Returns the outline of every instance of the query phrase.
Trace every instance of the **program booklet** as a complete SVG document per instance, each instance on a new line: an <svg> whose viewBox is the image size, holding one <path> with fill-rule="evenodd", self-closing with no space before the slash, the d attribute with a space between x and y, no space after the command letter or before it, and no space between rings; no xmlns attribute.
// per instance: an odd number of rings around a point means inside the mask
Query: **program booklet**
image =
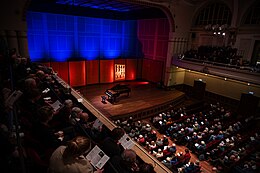
<svg viewBox="0 0 260 173"><path fill-rule="evenodd" d="M87 155L86 157L94 167L98 169L102 169L103 167L109 159L109 157L96 145Z"/></svg>
<svg viewBox="0 0 260 173"><path fill-rule="evenodd" d="M132 149L135 144L126 133L122 138L119 139L119 141L125 150L126 149Z"/></svg>
<svg viewBox="0 0 260 173"><path fill-rule="evenodd" d="M57 100L53 103L49 105L55 110L53 111L56 111L61 108L62 104L58 101L60 100Z"/></svg>

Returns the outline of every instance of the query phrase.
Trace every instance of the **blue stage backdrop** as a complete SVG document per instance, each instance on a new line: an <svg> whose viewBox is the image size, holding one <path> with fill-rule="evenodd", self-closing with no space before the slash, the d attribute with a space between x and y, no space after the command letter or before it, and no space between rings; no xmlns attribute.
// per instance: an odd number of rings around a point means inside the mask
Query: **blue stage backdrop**
<svg viewBox="0 0 260 173"><path fill-rule="evenodd" d="M35 62L64 62L70 60L92 60L105 59L132 58L142 57L142 49L137 37L137 21L133 20L118 20L94 18L89 17L75 16L57 14L34 12L27 12L28 38L29 51L31 60Z"/></svg>

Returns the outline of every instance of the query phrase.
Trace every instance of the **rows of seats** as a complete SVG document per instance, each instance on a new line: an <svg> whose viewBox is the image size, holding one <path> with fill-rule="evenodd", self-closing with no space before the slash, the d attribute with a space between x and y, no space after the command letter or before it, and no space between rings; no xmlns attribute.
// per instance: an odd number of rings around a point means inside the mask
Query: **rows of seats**
<svg viewBox="0 0 260 173"><path fill-rule="evenodd" d="M150 123L146 121L133 121L132 117L125 121L121 120L114 121L116 124L124 128L131 138L139 143L150 153L174 172L200 172L200 167L198 163L193 163L189 162L190 156L190 151L198 155L199 160L208 161L214 166L214 170L225 171L237 169L241 170L239 166L245 162L247 163L246 158L254 152L258 151L259 147L259 129L254 127L254 121L252 117L244 119L237 119L235 112L222 106L218 103L213 104L205 104L202 111L201 106L197 105L200 109L195 109L196 105L192 105L175 109L170 107L168 111L159 114L151 118ZM176 151L176 144L185 146L188 148L184 153ZM259 163L259 159L258 162L253 161L248 163L255 163L251 169L258 169L255 165ZM163 139L157 136L156 131L164 135ZM170 138L174 143L169 146L168 138Z"/></svg>
<svg viewBox="0 0 260 173"><path fill-rule="evenodd" d="M254 122L253 118L237 119L235 113L230 110L227 110L218 103L216 104L210 104L208 109L205 109L204 111L189 115L187 115L183 108L174 111L170 110L169 112L160 114L154 117L152 121L155 127L157 127L160 132L168 136L178 144L187 146L191 151L197 154L200 160L209 160L214 166L220 170L229 170L239 163L241 158L247 156L252 152L251 149L259 147L259 129L254 127ZM176 120L176 114L178 118Z"/></svg>

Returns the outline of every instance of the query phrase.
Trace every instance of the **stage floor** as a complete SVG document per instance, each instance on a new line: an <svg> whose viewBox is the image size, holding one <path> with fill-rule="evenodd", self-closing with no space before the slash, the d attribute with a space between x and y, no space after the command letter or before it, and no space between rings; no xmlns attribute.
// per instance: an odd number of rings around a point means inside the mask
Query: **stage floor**
<svg viewBox="0 0 260 173"><path fill-rule="evenodd" d="M167 91L163 89L159 89L156 85L148 82L130 81L132 82L122 82L106 84L101 84L91 85L75 88L101 112L108 117L122 115L137 111L147 109L159 105L163 104L176 99L184 96L186 94L175 89L173 90ZM117 98L115 103L111 103L107 101L105 103L101 102L101 96L105 96L106 89L109 89L119 83L122 84L127 84L131 91L128 97L127 94L123 94L118 97Z"/></svg>

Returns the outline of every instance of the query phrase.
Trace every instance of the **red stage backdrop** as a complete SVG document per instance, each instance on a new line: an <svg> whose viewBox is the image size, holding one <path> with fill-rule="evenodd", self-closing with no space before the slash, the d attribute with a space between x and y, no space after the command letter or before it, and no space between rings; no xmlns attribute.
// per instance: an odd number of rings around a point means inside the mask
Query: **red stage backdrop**
<svg viewBox="0 0 260 173"><path fill-rule="evenodd" d="M73 61L75 62L69 62L69 77L70 85L73 86L82 86L86 85L86 76L85 65L85 61L75 61L77 62Z"/></svg>
<svg viewBox="0 0 260 173"><path fill-rule="evenodd" d="M90 61L86 61L86 72L87 76L86 74L87 79L86 84L95 84L99 83L99 61L97 60L92 60Z"/></svg>
<svg viewBox="0 0 260 173"><path fill-rule="evenodd" d="M126 62L126 74L125 79L128 80L135 80L137 76L137 60L135 59L127 59Z"/></svg>
<svg viewBox="0 0 260 173"><path fill-rule="evenodd" d="M68 78L69 76L68 71L69 71L68 62L51 62L51 67L52 67L54 71L58 72L58 76L62 78L62 79L68 83L69 82L69 78Z"/></svg>
<svg viewBox="0 0 260 173"><path fill-rule="evenodd" d="M100 60L100 83L112 83L114 80L114 60Z"/></svg>

